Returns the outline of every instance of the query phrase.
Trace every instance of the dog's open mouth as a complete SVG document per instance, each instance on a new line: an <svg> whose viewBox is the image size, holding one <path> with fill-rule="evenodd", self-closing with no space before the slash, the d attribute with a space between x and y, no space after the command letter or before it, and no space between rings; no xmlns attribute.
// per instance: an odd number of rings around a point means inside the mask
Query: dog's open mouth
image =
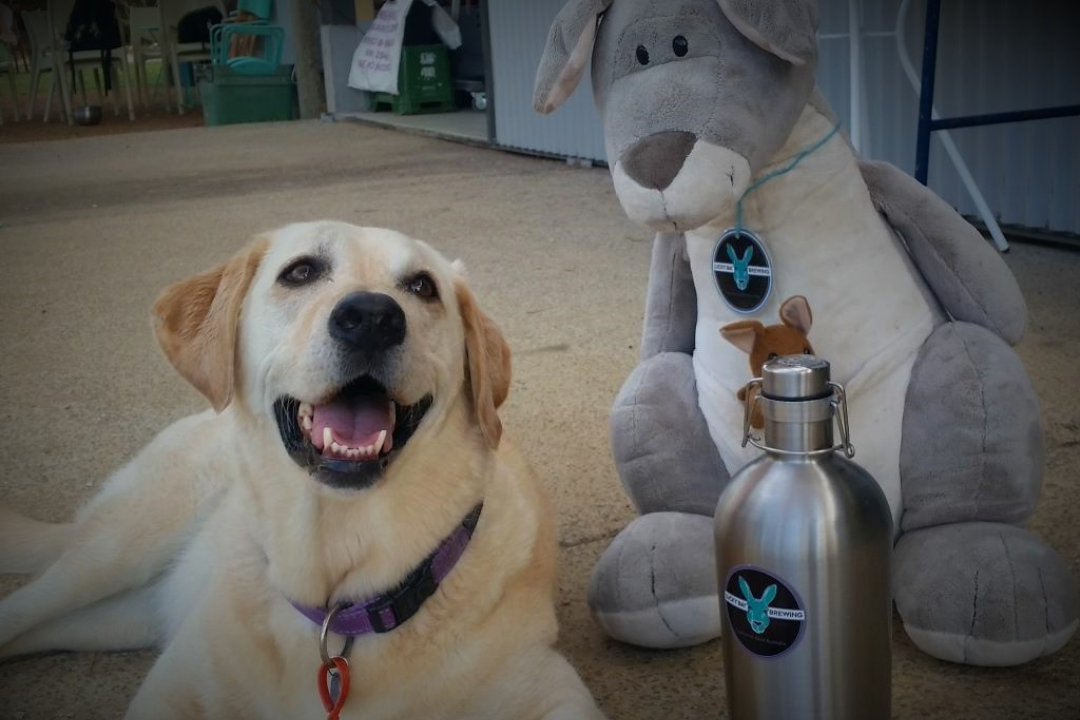
<svg viewBox="0 0 1080 720"><path fill-rule="evenodd" d="M402 405L394 401L380 382L367 374L349 383L330 398L320 403L307 403L286 396L275 403L275 414L285 448L296 462L311 472L314 478L332 487L355 489L366 488L379 479L387 466L405 446L420 424L432 402L431 395L412 405Z"/></svg>

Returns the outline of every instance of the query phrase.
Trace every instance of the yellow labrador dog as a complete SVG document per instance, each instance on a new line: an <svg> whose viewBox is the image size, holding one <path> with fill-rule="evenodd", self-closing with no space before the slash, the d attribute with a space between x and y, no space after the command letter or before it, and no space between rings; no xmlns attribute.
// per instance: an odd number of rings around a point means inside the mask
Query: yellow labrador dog
<svg viewBox="0 0 1080 720"><path fill-rule="evenodd" d="M557 546L552 518L530 470L503 434L497 410L509 391L511 354L496 325L480 310L460 271L426 244L390 231L326 222L290 226L257 240L226 264L166 289L154 308L157 336L172 366L210 401L214 409L171 425L113 477L71 524L50 526L6 512L0 517L0 571L39 574L0 602L0 655L9 656L40 651L130 649L161 643L164 648L129 709L128 718L245 718L275 720L319 717L416 720L601 720L601 714L575 671L552 647L557 631L554 604Z"/></svg>

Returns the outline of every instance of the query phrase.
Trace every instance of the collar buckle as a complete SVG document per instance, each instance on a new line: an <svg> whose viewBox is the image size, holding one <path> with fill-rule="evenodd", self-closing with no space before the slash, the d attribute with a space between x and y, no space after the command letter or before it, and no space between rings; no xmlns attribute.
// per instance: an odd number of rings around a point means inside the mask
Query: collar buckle
<svg viewBox="0 0 1080 720"><path fill-rule="evenodd" d="M438 583L434 576L432 562L428 560L415 570L401 585L400 589L382 601L367 608L367 612L373 631L378 634L389 632L404 623L419 611L424 602L436 592Z"/></svg>

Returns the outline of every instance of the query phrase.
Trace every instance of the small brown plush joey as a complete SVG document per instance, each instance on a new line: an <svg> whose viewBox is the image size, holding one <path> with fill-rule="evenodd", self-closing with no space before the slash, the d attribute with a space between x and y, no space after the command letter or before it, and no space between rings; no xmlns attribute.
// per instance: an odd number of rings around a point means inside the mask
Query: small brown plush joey
<svg viewBox="0 0 1080 720"><path fill-rule="evenodd" d="M808 338L812 323L812 313L808 302L804 296L798 295L787 299L782 303L779 314L782 324L766 326L755 320L740 321L723 326L719 332L727 341L749 355L752 377L759 377L765 362L780 356L814 353ZM755 428L762 428L764 423L760 409L755 407L750 424ZM747 402L754 398L746 398L746 391L744 387L737 393L740 400Z"/></svg>

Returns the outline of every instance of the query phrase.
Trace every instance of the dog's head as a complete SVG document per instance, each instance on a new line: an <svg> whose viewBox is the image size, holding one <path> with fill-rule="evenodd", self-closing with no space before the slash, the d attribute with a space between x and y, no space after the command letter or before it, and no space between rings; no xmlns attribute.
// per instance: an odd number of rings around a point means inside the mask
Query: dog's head
<svg viewBox="0 0 1080 720"><path fill-rule="evenodd" d="M813 91L816 60L817 0L570 0L553 24L537 74L535 105L539 112L551 113L571 95L591 58L594 98L603 119L607 154L619 200L630 218L658 231L694 230L730 210L754 177L786 141Z"/></svg>
<svg viewBox="0 0 1080 720"><path fill-rule="evenodd" d="M335 489L356 490L373 485L407 448L413 436L439 424L456 402L467 401L481 441L495 449L502 434L497 409L509 393L510 352L497 326L481 311L458 269L426 244L391 231L327 222L292 225L257 240L223 265L166 289L153 308L158 339L172 365L220 411L233 404L256 420L275 424L287 454L316 481Z"/></svg>

